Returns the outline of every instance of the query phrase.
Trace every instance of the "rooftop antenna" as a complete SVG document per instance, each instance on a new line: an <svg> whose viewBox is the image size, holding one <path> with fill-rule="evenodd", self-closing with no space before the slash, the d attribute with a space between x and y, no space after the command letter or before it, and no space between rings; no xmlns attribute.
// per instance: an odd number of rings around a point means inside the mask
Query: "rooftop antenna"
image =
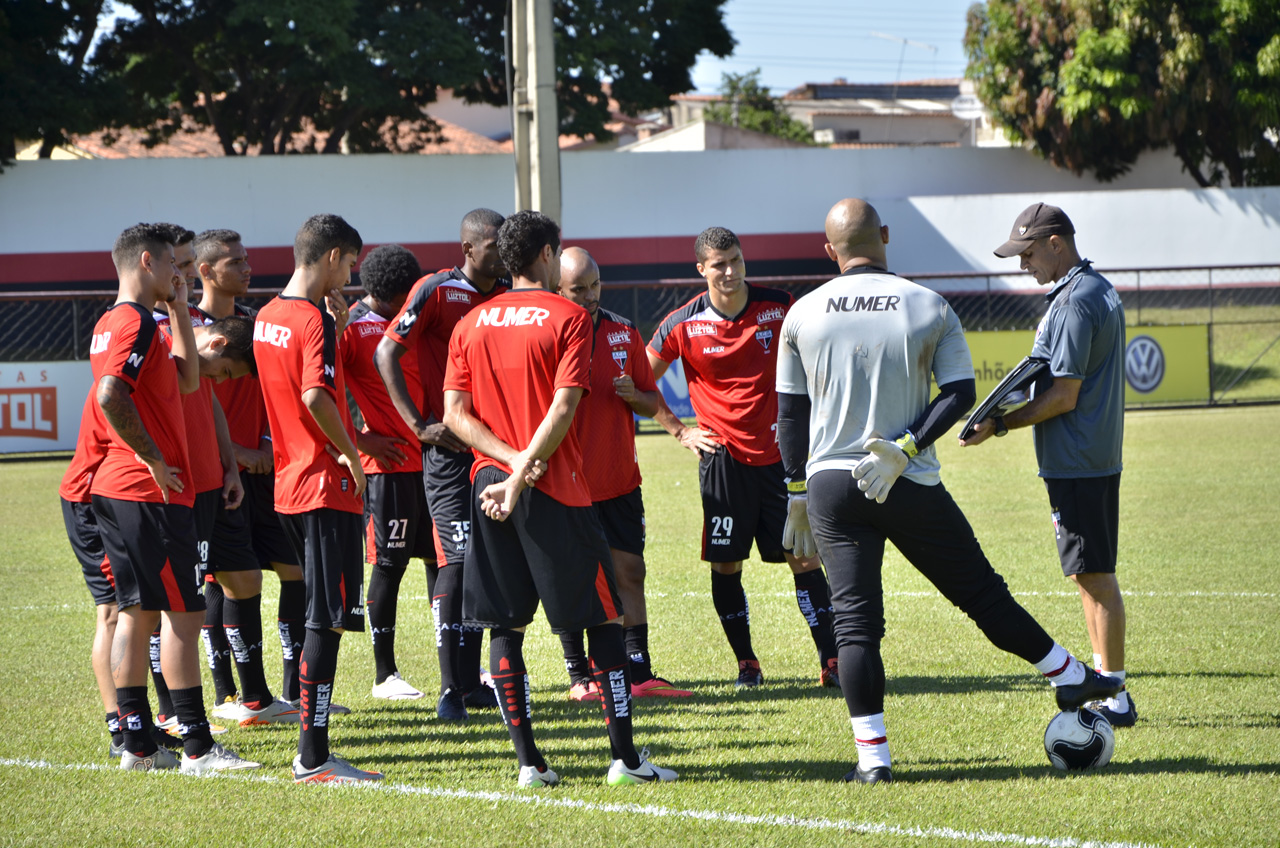
<svg viewBox="0 0 1280 848"><path fill-rule="evenodd" d="M935 60L938 50L936 46L899 37L872 31L868 34L878 38L902 44L891 100L896 104L898 86L900 79L903 62L907 46L911 46L929 50L934 54ZM889 141L892 124L893 111L896 107L891 105L889 113L889 119L886 125L885 141Z"/></svg>

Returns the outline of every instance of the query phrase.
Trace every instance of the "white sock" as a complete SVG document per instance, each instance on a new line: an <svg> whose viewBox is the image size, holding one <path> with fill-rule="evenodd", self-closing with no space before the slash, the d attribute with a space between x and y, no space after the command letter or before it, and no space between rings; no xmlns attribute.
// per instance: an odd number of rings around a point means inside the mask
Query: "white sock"
<svg viewBox="0 0 1280 848"><path fill-rule="evenodd" d="M1117 713L1126 713L1130 708L1128 693L1123 691L1115 697L1108 699L1104 702L1106 707ZM1124 670L1113 671L1105 670L1099 668L1099 673L1106 676L1113 677L1123 682L1126 675Z"/></svg>
<svg viewBox="0 0 1280 848"><path fill-rule="evenodd" d="M890 756L884 720L884 712L873 715L850 717L850 721L855 737L858 760L858 766L864 771L877 767L890 765Z"/></svg>
<svg viewBox="0 0 1280 848"><path fill-rule="evenodd" d="M1099 671L1102 667L1102 661L1101 654L1095 652L1092 656L1093 656L1093 667L1095 671Z"/></svg>
<svg viewBox="0 0 1280 848"><path fill-rule="evenodd" d="M1034 664L1035 668L1048 678L1054 687L1065 685L1074 685L1082 682L1085 678L1085 666L1064 648L1055 642L1049 653L1040 661Z"/></svg>

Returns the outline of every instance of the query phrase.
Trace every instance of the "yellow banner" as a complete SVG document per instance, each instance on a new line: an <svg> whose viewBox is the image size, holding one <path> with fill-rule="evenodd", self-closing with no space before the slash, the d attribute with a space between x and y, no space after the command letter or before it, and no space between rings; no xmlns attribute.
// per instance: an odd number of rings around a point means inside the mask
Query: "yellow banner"
<svg viewBox="0 0 1280 848"><path fill-rule="evenodd" d="M1208 326L1203 324L1192 325L1127 327L1125 364L1127 405L1151 403L1207 403L1209 399L1209 373ZM1030 352L1034 338L1034 331L1007 331L971 332L966 334L974 365L977 397L983 399L1016 364Z"/></svg>

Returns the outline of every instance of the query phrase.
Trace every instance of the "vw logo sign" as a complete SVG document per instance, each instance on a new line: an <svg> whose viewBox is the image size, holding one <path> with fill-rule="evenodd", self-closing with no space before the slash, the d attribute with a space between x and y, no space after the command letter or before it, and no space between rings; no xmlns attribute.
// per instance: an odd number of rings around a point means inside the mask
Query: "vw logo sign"
<svg viewBox="0 0 1280 848"><path fill-rule="evenodd" d="M1127 381L1134 390L1143 394L1153 392L1162 382L1165 372L1165 358L1161 347L1155 339L1146 335L1140 335L1130 340L1126 346L1125 361L1125 370Z"/></svg>

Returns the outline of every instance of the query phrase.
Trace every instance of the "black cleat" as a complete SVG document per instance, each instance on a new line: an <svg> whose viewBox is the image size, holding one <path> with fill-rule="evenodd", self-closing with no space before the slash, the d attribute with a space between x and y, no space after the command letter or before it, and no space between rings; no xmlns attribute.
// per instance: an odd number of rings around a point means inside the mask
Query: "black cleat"
<svg viewBox="0 0 1280 848"><path fill-rule="evenodd" d="M482 684L481 685L467 693L464 699L465 708L484 709L496 708L498 704L497 696L495 691L492 687Z"/></svg>
<svg viewBox="0 0 1280 848"><path fill-rule="evenodd" d="M756 660L743 660L739 662L739 674L735 682L735 688L741 689L748 688L754 688L763 684L763 676L760 669L760 663Z"/></svg>
<svg viewBox="0 0 1280 848"><path fill-rule="evenodd" d="M1133 727L1138 719L1138 715L1132 694L1127 694L1129 709L1123 712L1117 712L1100 703L1089 708L1101 715L1114 727Z"/></svg>
<svg viewBox="0 0 1280 848"><path fill-rule="evenodd" d="M468 715L463 694L450 689L445 691L441 696L437 705L437 715L439 719L447 721L467 721Z"/></svg>
<svg viewBox="0 0 1280 848"><path fill-rule="evenodd" d="M864 771L860 766L844 775L844 782L853 782L865 784L888 783L893 781L892 773L890 766L878 766Z"/></svg>
<svg viewBox="0 0 1280 848"><path fill-rule="evenodd" d="M1113 697L1125 689L1125 684L1118 679L1101 675L1085 666L1085 679L1079 684L1057 686L1055 692L1057 705L1060 711L1076 710L1090 701L1097 701Z"/></svg>

